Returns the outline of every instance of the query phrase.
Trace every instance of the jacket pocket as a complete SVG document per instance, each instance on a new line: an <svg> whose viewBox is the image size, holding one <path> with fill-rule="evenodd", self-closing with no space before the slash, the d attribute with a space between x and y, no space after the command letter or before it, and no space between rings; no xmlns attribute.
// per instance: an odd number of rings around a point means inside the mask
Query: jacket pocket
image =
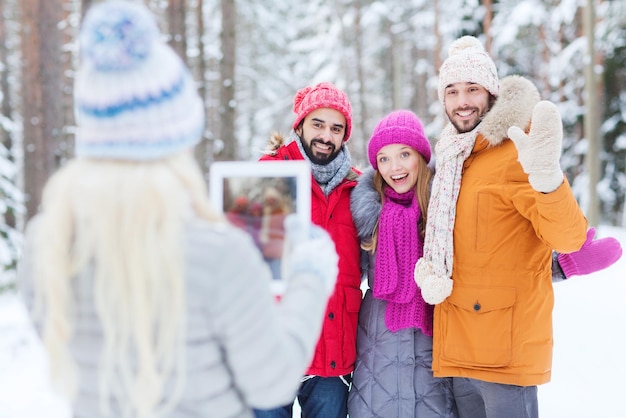
<svg viewBox="0 0 626 418"><path fill-rule="evenodd" d="M507 366L511 362L513 329L513 314L516 297L516 292L514 288L491 288L458 286L442 306L442 312L444 329L443 350L443 358L463 366L497 367Z"/></svg>
<svg viewBox="0 0 626 418"><path fill-rule="evenodd" d="M344 367L353 368L356 356L356 339L358 319L359 312L362 300L362 291L358 288L344 287L345 297L345 311L343 321L343 327L341 330L343 337L343 350Z"/></svg>
<svg viewBox="0 0 626 418"><path fill-rule="evenodd" d="M363 294L360 288L354 288L346 287L344 291L345 291L345 305L348 312L354 313L358 313L361 305Z"/></svg>

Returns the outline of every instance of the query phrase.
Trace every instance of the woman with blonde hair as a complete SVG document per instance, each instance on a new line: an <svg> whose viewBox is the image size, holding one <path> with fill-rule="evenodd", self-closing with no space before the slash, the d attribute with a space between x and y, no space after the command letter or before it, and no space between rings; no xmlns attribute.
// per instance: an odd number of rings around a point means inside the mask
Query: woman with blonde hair
<svg viewBox="0 0 626 418"><path fill-rule="evenodd" d="M389 114L378 122L368 143L368 158L373 168L364 171L351 195L351 208L362 246L367 254L363 268L368 281L368 287L361 307L357 332L357 356L348 403L348 413L351 418L370 417L455 417L455 409L452 396L446 380L433 377L431 366L432 359L433 307L425 302L413 276L415 263L422 255L430 192L430 182L434 173L428 164L431 157L431 147L418 116L407 110L397 110Z"/></svg>
<svg viewBox="0 0 626 418"><path fill-rule="evenodd" d="M87 14L80 35L82 62L76 75L75 96L77 126L76 155L50 179L43 192L41 211L28 225L19 274L21 288L48 353L54 385L70 397L75 417L252 417L251 409L275 407L291 399L313 354L329 294L337 273L337 257L333 243L324 231L291 218L286 221L287 238L292 238L285 273L290 282L280 304L276 304L270 292L271 274L249 235L228 224L223 216L211 210L203 177L191 151L204 130L204 109L187 68L170 48L159 40L160 35L151 13L139 3L113 0L97 4Z"/></svg>

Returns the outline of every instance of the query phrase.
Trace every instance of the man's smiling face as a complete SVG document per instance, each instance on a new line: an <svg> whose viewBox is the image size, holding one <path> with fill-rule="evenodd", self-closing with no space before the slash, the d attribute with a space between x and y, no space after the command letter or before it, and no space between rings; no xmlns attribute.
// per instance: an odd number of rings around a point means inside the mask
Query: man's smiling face
<svg viewBox="0 0 626 418"><path fill-rule="evenodd" d="M469 132L477 126L488 111L490 107L490 93L483 87L477 84L464 82L452 84L447 86L444 93L444 101L446 114L459 133Z"/></svg>
<svg viewBox="0 0 626 418"><path fill-rule="evenodd" d="M296 129L296 133L300 136L305 151L311 162L321 165L329 164L339 153L343 144L346 131L346 119L342 113L332 108L319 108L308 114L303 120L302 124Z"/></svg>

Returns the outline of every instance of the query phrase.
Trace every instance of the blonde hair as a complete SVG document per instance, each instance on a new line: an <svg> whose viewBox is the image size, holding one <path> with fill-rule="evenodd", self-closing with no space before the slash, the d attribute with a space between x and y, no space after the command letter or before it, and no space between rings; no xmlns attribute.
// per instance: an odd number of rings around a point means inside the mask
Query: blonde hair
<svg viewBox="0 0 626 418"><path fill-rule="evenodd" d="M87 271L93 277L93 302L105 336L98 365L99 388L102 412L108 413L108 402L111 397L118 401L125 416L150 417L157 408L169 409L179 400L184 388L185 363L186 311L183 223L192 213L211 222L223 219L209 205L204 179L190 152L184 152L172 157L152 162L135 162L87 159L72 160L52 177L44 189L39 234L35 242L35 269L37 300L44 326L43 339L50 358L52 376L56 384L72 398L78 386L76 366L68 351L68 344L73 335L75 311L71 282L78 273ZM175 378L173 395L166 405L160 405L164 387L168 378ZM136 364L136 373L132 372L133 360Z"/></svg>
<svg viewBox="0 0 626 418"><path fill-rule="evenodd" d="M422 239L424 238L426 225L428 216L428 206L430 198L430 184L433 176L433 172L422 155L417 153L418 158L417 175L417 179L415 187L415 191L421 213L421 217L418 221L418 230ZM381 202L384 202L384 187L386 183L379 171L375 169L372 181L374 190L378 192ZM377 220L370 240L364 241L360 246L365 250L373 253L376 249L377 245L378 228L379 224Z"/></svg>

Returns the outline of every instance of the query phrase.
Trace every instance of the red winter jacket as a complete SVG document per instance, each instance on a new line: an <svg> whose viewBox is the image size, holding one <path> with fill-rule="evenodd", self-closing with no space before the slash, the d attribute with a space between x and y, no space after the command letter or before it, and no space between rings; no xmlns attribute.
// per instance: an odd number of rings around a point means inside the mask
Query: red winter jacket
<svg viewBox="0 0 626 418"><path fill-rule="evenodd" d="M360 245L350 209L350 194L360 173L352 169L349 175L326 197L321 188L312 177L311 218L313 223L322 227L327 231L335 243L339 259L339 272L334 293L329 300L321 336L318 342L313 360L306 374L325 377L346 375L353 371L356 355L356 333L358 316L362 295L360 288L361 277L360 268ZM304 160L295 141L282 145L282 138L275 136L273 142L277 148L269 155L262 156L261 160Z"/></svg>

